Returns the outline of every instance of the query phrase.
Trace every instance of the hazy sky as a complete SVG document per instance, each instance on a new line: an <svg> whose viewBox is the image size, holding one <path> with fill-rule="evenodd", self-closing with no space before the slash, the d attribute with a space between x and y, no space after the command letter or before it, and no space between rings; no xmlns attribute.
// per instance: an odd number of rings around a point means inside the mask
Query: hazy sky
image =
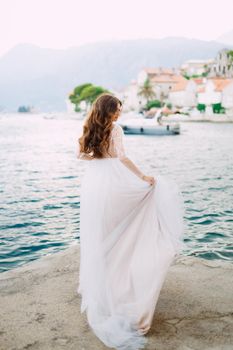
<svg viewBox="0 0 233 350"><path fill-rule="evenodd" d="M233 0L161 0L59 0L0 0L0 56L18 43L31 43L42 47L65 48L91 42L116 39L157 38L168 36L180 36L210 40L214 40L222 34L233 29Z"/></svg>

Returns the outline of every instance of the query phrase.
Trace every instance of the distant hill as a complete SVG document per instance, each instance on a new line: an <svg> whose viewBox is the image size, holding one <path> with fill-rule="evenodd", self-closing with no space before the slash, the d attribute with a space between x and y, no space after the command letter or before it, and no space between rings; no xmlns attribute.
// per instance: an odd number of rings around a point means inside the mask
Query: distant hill
<svg viewBox="0 0 233 350"><path fill-rule="evenodd" d="M167 67L177 67L187 59L203 59L215 57L218 51L227 45L212 41L211 42L175 37L168 37L163 39L148 39L102 42L75 47L64 50L49 49L27 44L18 45L12 49L0 58L0 105L10 111L16 111L20 105L32 105L43 111L61 111L66 110L65 100L68 94L77 85L86 82L90 82L113 90L121 89L137 76L138 71L144 67L162 66Z"/></svg>

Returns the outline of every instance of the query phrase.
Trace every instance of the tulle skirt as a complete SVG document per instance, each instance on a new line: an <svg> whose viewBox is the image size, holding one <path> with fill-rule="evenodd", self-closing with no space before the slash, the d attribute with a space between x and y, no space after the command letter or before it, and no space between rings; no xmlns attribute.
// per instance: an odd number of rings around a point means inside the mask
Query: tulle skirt
<svg viewBox="0 0 233 350"><path fill-rule="evenodd" d="M138 177L131 171L117 158L104 158L89 161L82 180L80 198L80 267L77 291L81 296L81 312L86 312L88 322L95 335L108 347L120 350L135 350L144 348L147 341L145 334L150 328L161 288L170 264L185 246L183 242L183 199L175 182L162 175L155 176L157 181L155 185L151 185Z"/></svg>

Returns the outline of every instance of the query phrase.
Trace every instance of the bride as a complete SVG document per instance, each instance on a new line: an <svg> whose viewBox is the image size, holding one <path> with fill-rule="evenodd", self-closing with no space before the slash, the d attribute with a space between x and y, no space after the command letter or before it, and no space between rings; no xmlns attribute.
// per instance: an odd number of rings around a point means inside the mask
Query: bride
<svg viewBox="0 0 233 350"><path fill-rule="evenodd" d="M183 242L183 207L182 197L175 182L161 175L156 177L143 174L139 168L128 158L124 146L124 134L120 125L116 123L120 115L122 104L120 100L111 94L102 94L94 102L83 126L83 134L78 140L78 150L77 157L81 160L87 160L87 167L81 182L80 203L80 259L79 282L77 293L81 295L81 312L86 311L87 318L89 325L97 337L108 347L120 350L135 350L144 348L148 340L145 336L151 327L158 298L169 267L173 260L185 246Z"/></svg>

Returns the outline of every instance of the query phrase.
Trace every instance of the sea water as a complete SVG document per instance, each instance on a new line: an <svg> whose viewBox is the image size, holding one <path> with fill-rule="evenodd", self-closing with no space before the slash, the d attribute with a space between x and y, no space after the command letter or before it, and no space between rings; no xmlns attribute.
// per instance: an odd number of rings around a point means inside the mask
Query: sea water
<svg viewBox="0 0 233 350"><path fill-rule="evenodd" d="M0 249L0 272L6 271L46 255L66 248L79 240L80 185L87 161L76 159L77 138L82 130L82 123L75 114L55 113L45 114L0 114L0 164L1 168L0 185L0 194L1 198L0 211L1 244ZM124 135L124 145L127 154L146 175L164 174L175 180L179 186L185 200L185 237L186 249L181 253L208 259L219 259L233 261L233 124L215 123L181 123L181 135L166 136Z"/></svg>

